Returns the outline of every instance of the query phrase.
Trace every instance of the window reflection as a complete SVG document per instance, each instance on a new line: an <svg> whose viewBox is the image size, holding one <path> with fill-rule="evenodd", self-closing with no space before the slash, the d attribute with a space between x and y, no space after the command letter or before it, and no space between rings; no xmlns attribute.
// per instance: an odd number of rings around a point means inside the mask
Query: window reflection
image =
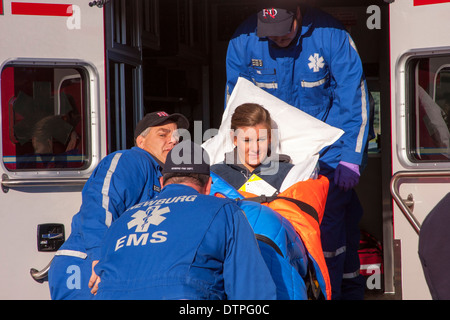
<svg viewBox="0 0 450 320"><path fill-rule="evenodd" d="M411 86L409 102L410 109L409 118L410 141L409 146L409 154L413 161L421 161L436 162L449 161L450 157L450 89L450 57L434 57L428 58L413 59L410 63L409 76Z"/></svg>
<svg viewBox="0 0 450 320"><path fill-rule="evenodd" d="M24 170L81 169L87 166L88 159L86 115L87 109L86 74L82 68L33 66L21 66L7 65L1 72L1 91L3 163L8 170Z"/></svg>

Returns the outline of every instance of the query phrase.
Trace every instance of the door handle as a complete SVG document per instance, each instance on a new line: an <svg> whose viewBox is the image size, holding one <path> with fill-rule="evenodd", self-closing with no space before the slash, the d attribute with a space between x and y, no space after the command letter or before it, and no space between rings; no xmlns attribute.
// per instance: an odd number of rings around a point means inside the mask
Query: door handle
<svg viewBox="0 0 450 320"><path fill-rule="evenodd" d="M41 270L40 271L34 268L31 268L30 270L30 274L32 278L36 281L40 283L42 283L48 280L48 274L53 258L52 259L48 264L48 265Z"/></svg>
<svg viewBox="0 0 450 320"><path fill-rule="evenodd" d="M414 210L414 199L413 194L409 194L407 198L408 199L402 199L403 203L411 210L412 213Z"/></svg>

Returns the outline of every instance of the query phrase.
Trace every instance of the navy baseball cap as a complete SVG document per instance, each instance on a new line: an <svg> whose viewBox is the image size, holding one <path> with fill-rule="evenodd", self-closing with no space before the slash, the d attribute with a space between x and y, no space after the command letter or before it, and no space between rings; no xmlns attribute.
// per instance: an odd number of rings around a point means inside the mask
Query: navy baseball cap
<svg viewBox="0 0 450 320"><path fill-rule="evenodd" d="M166 121L171 120L177 124L178 129L189 129L189 122L187 118L183 115L178 113L169 114L164 111L156 111L158 112L147 113L144 117L136 126L134 138L136 139L141 133L149 127L157 126L161 124Z"/></svg>
<svg viewBox="0 0 450 320"><path fill-rule="evenodd" d="M197 144L189 140L185 140L174 147L168 154L162 172L163 175L169 173L185 173L187 174L192 173L210 175L210 159L207 151Z"/></svg>
<svg viewBox="0 0 450 320"><path fill-rule="evenodd" d="M257 36L260 37L279 36L283 36L291 32L292 24L297 12L297 3L290 1L271 1L272 6L266 6L259 11L257 15L258 16L257 25Z"/></svg>

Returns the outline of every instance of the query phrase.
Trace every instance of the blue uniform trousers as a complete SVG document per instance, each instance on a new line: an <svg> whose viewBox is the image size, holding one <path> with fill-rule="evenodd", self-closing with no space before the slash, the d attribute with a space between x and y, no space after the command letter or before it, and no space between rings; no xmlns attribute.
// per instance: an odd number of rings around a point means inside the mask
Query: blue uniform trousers
<svg viewBox="0 0 450 320"><path fill-rule="evenodd" d="M72 256L60 255L56 255L53 260L48 274L49 280L49 286L51 298L53 300L89 300L94 298L94 295L90 292L91 290L88 285L92 270L92 259L87 257L83 258Z"/></svg>
<svg viewBox="0 0 450 320"><path fill-rule="evenodd" d="M364 298L365 285L363 276L360 275L360 262L358 252L360 237L359 223L362 217L363 211L355 190L343 191L334 183L334 170L326 174L330 182L329 191L324 214L320 229L323 249L330 277L333 300L360 300Z"/></svg>

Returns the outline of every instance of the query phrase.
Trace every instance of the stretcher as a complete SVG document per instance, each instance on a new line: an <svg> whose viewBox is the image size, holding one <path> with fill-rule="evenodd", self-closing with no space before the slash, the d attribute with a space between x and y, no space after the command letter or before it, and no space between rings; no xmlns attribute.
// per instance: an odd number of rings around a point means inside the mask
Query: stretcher
<svg viewBox="0 0 450 320"><path fill-rule="evenodd" d="M322 219L328 191L328 179L322 175L315 179L311 179L317 169L320 151L338 140L344 132L327 124L282 101L252 84L251 82L243 78L239 78L236 86L229 100L222 118L222 122L217 135L208 140L202 145L210 156L211 165L222 162L225 154L234 149L230 134L231 117L235 108L244 103L258 103L270 112L272 120L272 148L275 148L275 152L290 155L294 166L286 177L277 195L267 194L260 192L251 193L235 189L220 177L212 172L213 182L211 194L217 196L225 196L237 200L247 217L260 244L262 254L271 272L278 289L278 299L331 299L331 287L321 245L319 225Z"/></svg>

